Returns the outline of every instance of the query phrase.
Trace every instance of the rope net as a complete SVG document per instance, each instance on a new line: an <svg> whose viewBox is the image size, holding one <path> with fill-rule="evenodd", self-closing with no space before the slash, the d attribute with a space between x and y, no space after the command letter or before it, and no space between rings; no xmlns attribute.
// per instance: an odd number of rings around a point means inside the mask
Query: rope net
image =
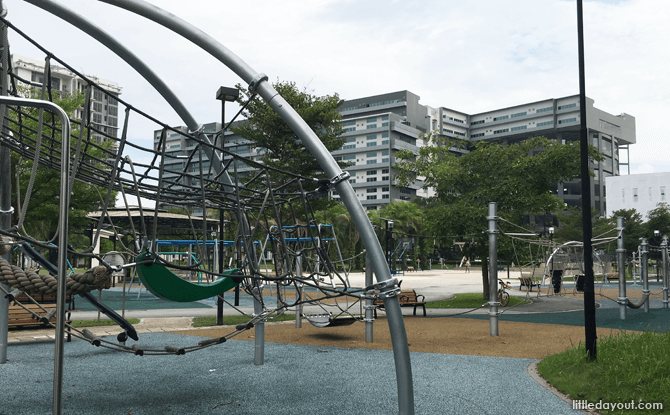
<svg viewBox="0 0 670 415"><path fill-rule="evenodd" d="M214 263L213 240L223 245L224 264L241 270L240 288L261 303L264 311L253 315L250 324L236 328L235 335L266 319L271 314L281 314L288 308L303 304L319 304L326 310L335 306L337 315L351 315L348 296L355 302L366 297L366 289L353 289L349 284L345 261L332 247L338 241L317 223L310 201L321 196L318 180L271 168L248 157L223 149L227 128L194 131L168 125L145 113L52 54L4 19L0 19L12 30L39 49L45 55L43 75L37 81L20 77L9 63L9 95L38 98L60 104L69 114L72 126L70 154L62 154L61 126L57 118L46 111L22 106L2 105L5 128L0 135L0 144L11 150L14 186L12 228L0 230L0 250L11 251L26 242L46 252L57 249L53 244L60 232L68 232L68 258L97 259L102 266L79 280L68 281L69 294L109 287L108 280L112 271L117 271L95 249L102 237L113 236L117 244L116 250L126 258L135 258L149 251L155 263L175 271L198 271L210 282L228 275ZM68 186L71 196L70 229L56 229L56 212L44 212L44 186L56 189L62 157L70 157L71 168ZM38 293L54 287L54 277L25 272L15 265L2 263L3 283L27 293ZM162 239L191 240L203 265L192 265L160 255L157 241ZM63 92L52 73L56 65L80 78L74 91ZM153 133L152 146L140 145L147 140L130 140L129 131L132 122ZM116 110L114 122L103 123L98 110L100 100ZM269 307L262 290L252 290L264 285L275 286L276 306ZM80 206L96 206L98 212L86 215ZM129 204L130 198L136 200L137 208ZM90 241L80 235L87 232Z"/></svg>

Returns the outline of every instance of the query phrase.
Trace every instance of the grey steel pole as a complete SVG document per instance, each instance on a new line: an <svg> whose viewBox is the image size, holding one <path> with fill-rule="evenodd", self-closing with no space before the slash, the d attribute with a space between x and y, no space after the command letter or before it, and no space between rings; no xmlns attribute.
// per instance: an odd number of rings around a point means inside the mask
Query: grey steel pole
<svg viewBox="0 0 670 415"><path fill-rule="evenodd" d="M254 345L254 363L256 366L264 364L264 342L265 338L264 333L264 322L262 321L254 326L255 330ZM257 299L262 296L263 284L252 288L252 292L254 295L254 315L260 315L263 311L262 303Z"/></svg>
<svg viewBox="0 0 670 415"><path fill-rule="evenodd" d="M670 301L668 297L668 237L664 235L661 246L662 256L662 262L663 284L663 308L668 308Z"/></svg>
<svg viewBox="0 0 670 415"><path fill-rule="evenodd" d="M497 274L497 207L495 202L490 202L488 212L489 254L489 307L490 329L490 336L499 336L498 325L498 303L497 292L498 281Z"/></svg>
<svg viewBox="0 0 670 415"><path fill-rule="evenodd" d="M626 253L624 242L624 221L623 217L617 217L617 229L618 235L616 252L617 252L618 275L619 283L619 296L618 300L621 320L625 320L626 318L628 300L626 296L625 264L625 251Z"/></svg>
<svg viewBox="0 0 670 415"><path fill-rule="evenodd" d="M13 211L11 204L11 164L10 149L0 144L0 229L6 230L11 227L11 215ZM9 300L0 293L0 364L7 363ZM2 25L0 32L0 42L2 74L0 81L0 96L7 96L8 79L7 72L8 63L7 44L5 43L7 38L7 26ZM6 107L0 104L0 115L2 118L2 123L1 127L4 134L8 134L5 123ZM5 18L7 14L7 9L1 0L0 1L0 15ZM4 259L11 263L11 251L2 256ZM3 289L10 290L6 285L0 284Z"/></svg>
<svg viewBox="0 0 670 415"><path fill-rule="evenodd" d="M301 303L296 307L295 324L295 328L302 328L302 322L303 304ZM296 259L296 278L301 280L302 276L302 256L298 256ZM303 286L301 282L297 282L296 286L297 294L302 302L303 290ZM279 284L276 289L279 290Z"/></svg>
<svg viewBox="0 0 670 415"><path fill-rule="evenodd" d="M364 322L365 320L365 335L366 343L373 343L373 333L374 311L374 300L371 298L366 298L364 307L365 313ZM373 283L373 272L370 260L366 250L365 263L365 285L370 287ZM372 290L366 293L368 297L374 296L374 291Z"/></svg>
<svg viewBox="0 0 670 415"><path fill-rule="evenodd" d="M158 23L188 39L219 60L236 73L248 84L250 91L258 93L297 135L330 179L331 185L335 187L352 218L366 249L370 252L373 268L378 281L383 282L391 279L391 273L385 262L384 255L367 215L348 180L348 174L343 172L327 149L296 111L289 105L267 81L268 76L256 72L243 61L220 43L192 25L169 13L142 0L99 0L125 9ZM414 414L413 384L408 343L401 311L397 296L384 297L384 301L394 353L398 392L399 414Z"/></svg>
<svg viewBox="0 0 670 415"><path fill-rule="evenodd" d="M48 101L10 97L0 97L0 104L28 106L47 110L58 116L61 122L62 145L61 160L61 174L59 216L58 259L57 310L56 315L54 373L54 379L53 414L61 414L61 409L63 362L64 334L65 300L67 269L67 245L68 227L69 195L68 187L70 164L70 123L66 113L57 105Z"/></svg>
<svg viewBox="0 0 670 415"><path fill-rule="evenodd" d="M642 281L642 290L643 296L648 296L650 292L649 288L648 279L648 242L646 238L642 238L640 248L641 275ZM644 302L644 309L645 313L649 313L649 301Z"/></svg>

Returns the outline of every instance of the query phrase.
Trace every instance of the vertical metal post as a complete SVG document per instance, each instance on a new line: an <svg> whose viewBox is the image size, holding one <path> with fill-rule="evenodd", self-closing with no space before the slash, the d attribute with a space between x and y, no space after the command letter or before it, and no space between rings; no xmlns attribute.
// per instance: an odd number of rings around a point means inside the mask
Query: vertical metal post
<svg viewBox="0 0 670 415"><path fill-rule="evenodd" d="M255 325L255 336L254 341L255 345L254 350L254 363L256 366L264 364L264 322L261 321ZM262 295L263 286L262 284L252 288L252 292L254 295L254 315L260 315L263 311L263 307L259 299Z"/></svg>
<svg viewBox="0 0 670 415"><path fill-rule="evenodd" d="M624 221L623 217L617 217L617 231L618 235L616 252L617 252L618 275L619 283L619 295L618 300L620 312L620 319L625 321L627 310L626 283L625 276L625 251L626 253L624 242Z"/></svg>
<svg viewBox="0 0 670 415"><path fill-rule="evenodd" d="M583 14L582 0L577 0L578 40L579 70L580 102L580 118L581 124L580 128L581 178L582 200L582 218L584 253L585 286L584 291L585 339L585 346L590 359L595 360L597 356L596 345L597 338L596 329L596 317L592 243L591 192L590 186L591 180L589 167L587 119L586 108L584 43Z"/></svg>
<svg viewBox="0 0 670 415"><path fill-rule="evenodd" d="M668 308L670 301L668 297L668 237L664 235L661 245L662 260L663 294L663 308Z"/></svg>
<svg viewBox="0 0 670 415"><path fill-rule="evenodd" d="M648 282L648 242L646 238L642 238L640 248L640 262L641 270L642 286L642 290L643 296L648 296L650 292ZM645 313L649 313L649 301L647 300L644 304L644 309Z"/></svg>
<svg viewBox="0 0 670 415"><path fill-rule="evenodd" d="M5 230L11 228L11 216L12 212L11 199L11 166L10 149L0 144L0 228ZM0 364L6 363L7 359L9 302L4 295L0 295ZM3 24L0 30L0 61L2 68L0 80L0 95L7 96L8 76L7 78L8 59L6 39L7 39L7 27ZM7 134L5 123L6 108L5 105L0 105L0 116L2 121L1 126L3 133ZM0 1L0 15L6 18L7 12L6 7L1 0ZM11 251L1 257L11 263ZM3 289L8 289L6 285L1 285Z"/></svg>
<svg viewBox="0 0 670 415"><path fill-rule="evenodd" d="M296 307L295 324L295 328L302 328L302 322L303 304L301 303ZM298 256L296 259L296 276L298 279L302 278L302 256ZM303 294L303 285L301 282L297 282L296 286L297 292L298 297L302 300ZM279 286L277 289L279 290Z"/></svg>
<svg viewBox="0 0 670 415"><path fill-rule="evenodd" d="M497 207L495 202L490 202L488 212L489 254L489 297L490 336L499 336L498 325L498 305L499 305L497 293L498 280L497 275Z"/></svg>
<svg viewBox="0 0 670 415"><path fill-rule="evenodd" d="M364 310L365 310L365 335L366 343L373 343L373 333L374 311L374 300L371 298L366 298ZM373 285L373 271L370 258L366 250L365 263L365 283L366 287ZM368 297L374 296L374 291L371 290L366 293Z"/></svg>

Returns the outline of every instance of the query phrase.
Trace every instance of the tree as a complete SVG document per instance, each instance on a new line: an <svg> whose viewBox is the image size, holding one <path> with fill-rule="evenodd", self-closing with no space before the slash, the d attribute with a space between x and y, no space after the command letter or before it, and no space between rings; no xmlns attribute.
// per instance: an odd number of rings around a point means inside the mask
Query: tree
<svg viewBox="0 0 670 415"><path fill-rule="evenodd" d="M583 221L582 209L577 207L569 207L562 211L555 212L560 226L556 229L555 236L555 240L560 243L564 243L570 241L583 241L583 228L582 219ZM612 220L608 220L599 216L599 212L593 208L591 209L592 225L592 234L594 238L612 229L616 228L616 219ZM612 237L612 234L607 235Z"/></svg>
<svg viewBox="0 0 670 415"><path fill-rule="evenodd" d="M38 164L23 225L27 234L38 240L48 240L57 229L58 223L60 184L60 165L49 166ZM82 231L91 224L87 216L89 212L100 210L104 200L100 200L100 194L105 198L108 190L79 180L75 180L70 197L69 225L70 231L69 243L77 249L83 249L90 245L88 238L83 236ZM18 177L22 210L33 167L33 160L11 152L11 176L15 184ZM111 149L113 142L104 142L97 147L94 145L82 146L86 149L82 159L91 169L97 167L98 160L104 157L104 149ZM75 94L53 99L71 118L75 110L82 107L84 100L84 94ZM37 128L37 109L31 108L22 109L31 116L22 116L23 133L30 136L31 141L35 139ZM16 207L12 220L14 224L18 223L19 214L16 185L13 185L12 205ZM51 123L53 116L45 110L43 136L51 135ZM54 133L56 150L60 152L60 124L56 116L56 129ZM47 139L42 141L42 158L49 156ZM72 123L72 137L79 137L79 124ZM110 199L112 206L115 200L116 192L112 192ZM16 113L12 112L13 123L17 121ZM29 90L23 93L31 94Z"/></svg>
<svg viewBox="0 0 670 415"><path fill-rule="evenodd" d="M645 227L642 219L642 215L634 209L622 209L613 212L612 216L609 220L610 225L616 226L617 217L622 217L624 220L624 243L627 255L631 256L632 252L636 252L640 243L640 238L645 236Z"/></svg>
<svg viewBox="0 0 670 415"><path fill-rule="evenodd" d="M318 179L325 177L318 163L291 129L267 103L259 99L250 100L253 95L238 83L237 88L241 89L243 96L237 101L241 104L249 103L243 114L247 119L239 123L237 128L232 128L233 132L251 141L253 147L257 149L261 155L261 161L268 166L307 177ZM310 127L329 151L335 151L343 146L345 139L341 137L343 130L340 123L341 115L337 109L343 101L336 94L319 97L311 94L304 88L301 92L294 83L278 81L272 85L279 93L296 111ZM309 190L314 190L316 183L302 183ZM341 168L348 167L346 163L339 163ZM274 177L280 181L285 179Z"/></svg>
<svg viewBox="0 0 670 415"><path fill-rule="evenodd" d="M665 235L670 236L670 205L664 202L660 202L656 208L648 212L647 216L648 220L645 225L646 231L645 236L649 238L654 235L654 231L659 231L660 238Z"/></svg>
<svg viewBox="0 0 670 415"><path fill-rule="evenodd" d="M396 172L400 185L407 185L419 178L424 177L424 187L432 187L437 195L428 202L426 216L427 226L446 242L448 235L458 235L465 244L463 248L465 256L482 258L482 277L484 298L488 299L489 284L487 259L488 251L488 235L484 232L487 228L488 202L497 202L498 217L515 224L520 224L524 214L541 214L563 209L563 203L552 191L552 186L561 181L571 180L580 174L579 142L568 142L564 145L543 137L538 137L508 145L499 143L475 142L447 138L432 132L427 138L430 145L420 149L418 156L406 150L396 153ZM601 158L592 146L588 155L595 159ZM453 148L470 150L465 153L448 151ZM504 252L504 238L499 238L500 246ZM507 223L500 223L503 228Z"/></svg>

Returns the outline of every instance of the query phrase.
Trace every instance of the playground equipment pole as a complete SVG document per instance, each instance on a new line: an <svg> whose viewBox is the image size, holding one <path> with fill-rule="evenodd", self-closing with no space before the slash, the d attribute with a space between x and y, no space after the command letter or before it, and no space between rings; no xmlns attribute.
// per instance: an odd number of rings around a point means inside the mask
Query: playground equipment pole
<svg viewBox="0 0 670 415"><path fill-rule="evenodd" d="M264 342L265 338L264 333L264 324L261 319L254 327L255 331L254 336L255 336L254 341L255 346L254 349L254 364L257 366L264 364ZM263 285L259 285L252 288L254 307L254 316L261 314L263 311L263 304L258 300L262 295Z"/></svg>
<svg viewBox="0 0 670 415"><path fill-rule="evenodd" d="M640 247L641 267L642 286L642 290L643 296L648 296L650 292L648 282L648 242L646 238L642 238ZM649 313L649 301L645 301L644 308L645 313Z"/></svg>
<svg viewBox="0 0 670 415"><path fill-rule="evenodd" d="M365 333L366 343L373 343L373 325L374 319L373 315L374 307L373 300L370 296L374 295L374 291L369 291L365 294L367 294L368 298L366 298L364 307L365 311ZM365 285L369 287L373 284L373 272L369 255L366 250L365 263Z"/></svg>
<svg viewBox="0 0 670 415"><path fill-rule="evenodd" d="M664 236L661 244L662 258L663 287L663 308L668 308L670 301L668 297L668 236Z"/></svg>
<svg viewBox="0 0 670 415"><path fill-rule="evenodd" d="M626 253L624 242L624 221L623 217L617 217L617 227L618 235L616 252L617 252L618 275L619 283L619 298L618 298L620 313L620 320L626 320L627 304L626 290L625 269L625 251Z"/></svg>
<svg viewBox="0 0 670 415"><path fill-rule="evenodd" d="M10 149L0 144L0 228L5 230L11 228L11 215L13 210L11 204L11 167ZM5 296L0 294L0 365L7 362L9 301ZM7 27L3 24L0 30L0 44L2 72L4 75L0 77L0 95L3 97L7 95L8 78L7 71L9 63L7 35ZM0 105L0 115L2 118L2 123L1 127L4 134L8 134L6 127L6 109L5 105ZM0 0L0 15L6 18L7 11L2 1ZM11 263L11 251L1 257ZM4 290L9 288L4 285L0 285Z"/></svg>
<svg viewBox="0 0 670 415"><path fill-rule="evenodd" d="M296 307L295 324L295 328L302 328L302 322L303 304L301 303ZM298 279L302 278L302 256L298 256L296 259L296 276ZM299 298L302 299L303 291L303 287L301 282L297 282L296 287L298 294ZM279 287L276 288L279 290Z"/></svg>
<svg viewBox="0 0 670 415"><path fill-rule="evenodd" d="M490 307L489 311L490 323L490 336L499 336L498 327L498 305L499 305L497 293L498 280L497 275L497 206L495 202L489 202L488 217L489 251L489 303Z"/></svg>

